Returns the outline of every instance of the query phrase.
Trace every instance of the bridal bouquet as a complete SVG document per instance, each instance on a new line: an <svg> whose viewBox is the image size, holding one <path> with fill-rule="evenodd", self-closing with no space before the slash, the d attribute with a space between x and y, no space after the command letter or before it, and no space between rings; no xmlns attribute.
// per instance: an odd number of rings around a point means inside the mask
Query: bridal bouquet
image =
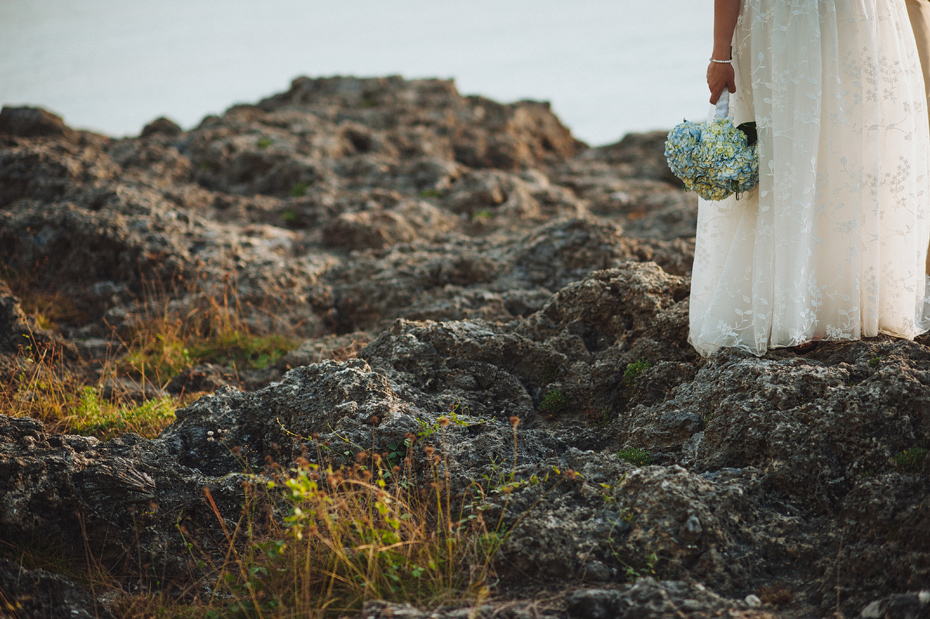
<svg viewBox="0 0 930 619"><path fill-rule="evenodd" d="M684 182L686 189L693 191L706 200L719 201L731 195L751 191L758 183L758 149L756 144L754 123L748 123L735 127L731 119L726 115L727 101L718 102L718 116L706 123L685 122L675 127L669 134L666 144L665 154L671 171Z"/></svg>

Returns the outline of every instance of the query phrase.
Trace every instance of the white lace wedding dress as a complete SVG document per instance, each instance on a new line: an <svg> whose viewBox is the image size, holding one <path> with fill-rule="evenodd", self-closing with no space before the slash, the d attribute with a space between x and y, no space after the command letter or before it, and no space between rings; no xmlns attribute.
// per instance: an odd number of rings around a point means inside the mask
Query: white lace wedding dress
<svg viewBox="0 0 930 619"><path fill-rule="evenodd" d="M737 347L761 356L771 347L795 346L813 340L849 340L884 333L909 339L930 328L925 303L927 282L924 271L930 226L930 144L924 87L916 47L903 0L744 0L732 45L738 93L730 102L735 122L756 121L759 135L760 184L755 190L737 199L700 203L690 305L690 342L704 356L724 347Z"/></svg>

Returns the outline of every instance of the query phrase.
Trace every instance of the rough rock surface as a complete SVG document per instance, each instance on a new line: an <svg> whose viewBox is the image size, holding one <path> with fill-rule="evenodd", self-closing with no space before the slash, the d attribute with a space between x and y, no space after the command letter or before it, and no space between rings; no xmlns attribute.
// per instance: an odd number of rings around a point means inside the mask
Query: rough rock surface
<svg viewBox="0 0 930 619"><path fill-rule="evenodd" d="M39 617L51 619L108 619L111 615L105 605L97 601L86 591L77 586L68 578L39 569L28 570L11 561L0 559L0 613L5 617Z"/></svg>
<svg viewBox="0 0 930 619"><path fill-rule="evenodd" d="M803 355L786 349L758 358L730 351L701 360L687 343L688 298L697 202L672 182L661 157L661 134L630 136L615 145L592 149L576 141L544 103L504 104L459 95L451 81L299 77L286 93L206 119L191 132L158 118L137 137L117 140L71 129L43 109L5 108L0 115L0 260L10 272L30 272L36 290L68 296L82 312L54 333L38 330L7 286L0 285L0 361L14 357L25 334L93 358L130 332L158 289L168 310L217 295L234 294L249 324L270 333L286 324L306 340L268 369L244 374L210 363L186 371L164 386L170 392L215 391L177 412L177 420L154 440L128 434L110 441L49 433L38 421L0 416L0 545L43 539L75 562L91 554L144 586L157 586L150 575L182 579L191 569L182 531L209 552L222 548L222 534L203 488L234 527L246 469L256 474L321 454L348 465L362 448L388 453L412 433L419 437L413 467L427 467L422 443L442 450L456 493L477 481L487 488L486 515L501 518L509 534L497 560L498 589L480 608L421 609L371 601L358 617L835 617L926 617L930 599L930 338L831 343ZM46 616L104 616L106 605L66 578L0 559L0 603L29 599Z"/></svg>

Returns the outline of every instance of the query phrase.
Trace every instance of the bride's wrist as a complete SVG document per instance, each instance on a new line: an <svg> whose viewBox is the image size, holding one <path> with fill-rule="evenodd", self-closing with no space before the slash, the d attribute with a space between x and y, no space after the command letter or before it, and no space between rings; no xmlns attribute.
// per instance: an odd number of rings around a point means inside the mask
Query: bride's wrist
<svg viewBox="0 0 930 619"><path fill-rule="evenodd" d="M725 61L732 61L732 48L728 43L727 45L715 44L712 49L711 60Z"/></svg>

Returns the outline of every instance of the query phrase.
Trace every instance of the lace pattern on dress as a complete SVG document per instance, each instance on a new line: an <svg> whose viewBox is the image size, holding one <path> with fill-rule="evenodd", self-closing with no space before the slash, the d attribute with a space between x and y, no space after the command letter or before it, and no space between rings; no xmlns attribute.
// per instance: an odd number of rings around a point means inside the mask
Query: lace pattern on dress
<svg viewBox="0 0 930 619"><path fill-rule="evenodd" d="M928 284L924 269L930 226L930 139L922 74L904 3L881 0L744 0L734 38L734 64L737 74L737 95L730 106L736 123L756 120L759 137L760 181L757 189L739 199L700 203L690 309L690 342L705 356L722 347L737 347L761 356L770 347L795 346L814 339L849 340L885 333L909 339L930 328Z"/></svg>

